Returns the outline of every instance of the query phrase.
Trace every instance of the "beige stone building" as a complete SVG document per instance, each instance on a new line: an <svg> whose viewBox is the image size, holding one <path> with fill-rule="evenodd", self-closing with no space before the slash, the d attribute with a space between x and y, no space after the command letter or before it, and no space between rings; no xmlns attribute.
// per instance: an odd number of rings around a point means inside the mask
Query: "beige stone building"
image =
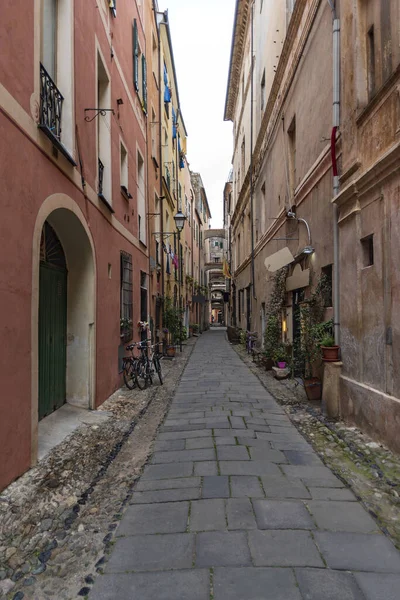
<svg viewBox="0 0 400 600"><path fill-rule="evenodd" d="M336 340L341 344L342 365L337 364L336 411L349 420L361 425L396 449L400 448L396 428L399 412L399 359L397 350L399 331L395 316L399 310L398 237L400 131L399 4L396 0L356 2L356 6L349 0L333 1L304 0L288 1L237 0L224 119L233 121L233 160L232 193L226 205L232 275L230 315L232 324L247 330L256 330L262 342L266 324L266 312L274 283L274 269L279 265L287 264L286 295L281 318L282 340L295 345L300 335L299 305L310 296L323 275L333 291L325 297L325 320L333 319Z"/></svg>
<svg viewBox="0 0 400 600"><path fill-rule="evenodd" d="M386 441L395 450L400 451L399 423L400 419L400 274L399 265L400 241L400 32L400 5L398 0L369 0L355 4L347 0L340 1L341 26L341 120L338 152L339 158L340 191L335 200L339 210L340 256L341 343L343 365L340 383L340 409L343 416ZM343 17L352 14L352 19Z"/></svg>

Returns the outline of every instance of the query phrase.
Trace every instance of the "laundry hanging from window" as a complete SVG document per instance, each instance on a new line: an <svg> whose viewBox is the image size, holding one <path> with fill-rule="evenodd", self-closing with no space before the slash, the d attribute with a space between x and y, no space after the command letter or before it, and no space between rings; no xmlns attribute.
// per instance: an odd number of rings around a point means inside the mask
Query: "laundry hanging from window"
<svg viewBox="0 0 400 600"><path fill-rule="evenodd" d="M164 83L165 87L164 92L164 102L168 103L171 102L171 96L172 96L170 87L168 85L168 74L167 69L165 63L164 64Z"/></svg>

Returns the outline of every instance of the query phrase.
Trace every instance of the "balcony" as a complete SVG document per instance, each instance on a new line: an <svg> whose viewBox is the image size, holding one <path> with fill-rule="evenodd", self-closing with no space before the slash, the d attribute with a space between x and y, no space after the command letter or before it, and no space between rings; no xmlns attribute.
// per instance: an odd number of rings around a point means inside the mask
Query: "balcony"
<svg viewBox="0 0 400 600"><path fill-rule="evenodd" d="M76 163L61 141L62 109L64 98L54 82L42 64L40 64L40 104L39 127L52 143L68 160L72 164L76 167Z"/></svg>

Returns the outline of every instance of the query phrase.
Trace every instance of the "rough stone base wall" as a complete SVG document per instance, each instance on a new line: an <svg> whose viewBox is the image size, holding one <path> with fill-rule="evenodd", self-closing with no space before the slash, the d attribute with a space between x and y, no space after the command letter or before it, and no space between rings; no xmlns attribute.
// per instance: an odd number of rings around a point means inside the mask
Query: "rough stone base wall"
<svg viewBox="0 0 400 600"><path fill-rule="evenodd" d="M384 443L393 451L400 453L400 399L388 395L343 376L340 377L340 416L348 423L352 423L367 433L376 440Z"/></svg>

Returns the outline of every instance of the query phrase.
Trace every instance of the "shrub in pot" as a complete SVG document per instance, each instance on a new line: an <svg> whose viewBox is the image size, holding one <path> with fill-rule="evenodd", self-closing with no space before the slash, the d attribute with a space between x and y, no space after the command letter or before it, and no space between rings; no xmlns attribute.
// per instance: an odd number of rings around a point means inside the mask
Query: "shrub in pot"
<svg viewBox="0 0 400 600"><path fill-rule="evenodd" d="M287 352L286 347L282 344L276 348L273 354L273 358L278 367L282 369L286 368L287 362Z"/></svg>
<svg viewBox="0 0 400 600"><path fill-rule="evenodd" d="M339 352L340 346L336 345L333 336L329 335L325 335L322 339L320 345L322 353L322 359L326 362L337 362L339 359Z"/></svg>

